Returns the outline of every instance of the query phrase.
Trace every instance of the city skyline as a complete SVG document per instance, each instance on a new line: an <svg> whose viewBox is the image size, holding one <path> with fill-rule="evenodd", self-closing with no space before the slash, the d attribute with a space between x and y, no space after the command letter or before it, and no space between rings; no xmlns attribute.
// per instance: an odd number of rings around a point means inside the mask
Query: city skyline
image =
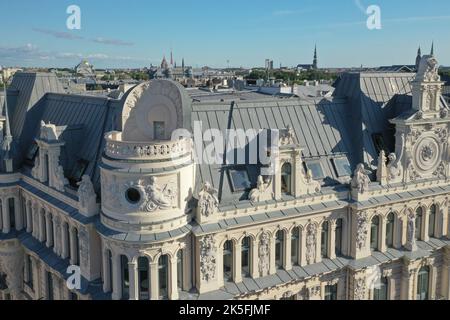
<svg viewBox="0 0 450 320"><path fill-rule="evenodd" d="M39 67L72 67L82 59L87 59L99 68L138 68L160 63L163 56L169 57L171 49L178 65L184 57L187 64L197 67L206 65L214 67L248 67L263 66L266 58L274 59L274 65L292 66L312 62L314 47L317 43L320 67L351 67L402 64L413 64L418 45L425 54L431 49L430 37L435 41L436 54L443 65L450 65L450 45L445 39L445 33L433 34L433 30L441 30L450 27L450 17L442 14L450 9L450 2L441 0L436 1L423 12L423 2L399 0L395 1L378 0L376 4L381 8L382 30L369 30L366 25L367 16L363 10L373 3L362 0L328 1L284 1L280 3L241 3L229 0L226 4L201 1L189 4L174 0L170 8L160 0L143 3L132 0L125 3L116 3L111 7L106 2L68 1L42 1L38 3L25 0L18 2L0 4L0 11L9 13L3 17L3 25L10 27L0 29L0 64L8 66ZM74 4L81 8L81 30L67 30L67 7Z"/></svg>

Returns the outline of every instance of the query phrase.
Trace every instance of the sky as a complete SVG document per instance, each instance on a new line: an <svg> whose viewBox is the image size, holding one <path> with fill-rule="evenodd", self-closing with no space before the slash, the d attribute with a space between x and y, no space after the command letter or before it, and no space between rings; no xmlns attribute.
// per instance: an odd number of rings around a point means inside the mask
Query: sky
<svg viewBox="0 0 450 320"><path fill-rule="evenodd" d="M31 67L73 67L85 57L98 68L142 67L159 64L165 54L169 60L171 48L175 61L180 64L183 57L188 65L199 67L207 65L213 67L252 67L263 66L266 58L273 59L275 66L293 66L312 62L314 46L318 47L319 67L351 67L402 64L414 64L417 51L420 44L423 53L428 53L433 40L435 44L435 54L442 65L450 65L450 0L278 0L128 0L124 1L108 0L0 0L1 27L0 32L0 65ZM368 30L366 22L369 18L365 10L371 5L377 5L381 10L381 30ZM68 30L66 23L70 15L66 12L69 5L78 5L81 11L81 30Z"/></svg>

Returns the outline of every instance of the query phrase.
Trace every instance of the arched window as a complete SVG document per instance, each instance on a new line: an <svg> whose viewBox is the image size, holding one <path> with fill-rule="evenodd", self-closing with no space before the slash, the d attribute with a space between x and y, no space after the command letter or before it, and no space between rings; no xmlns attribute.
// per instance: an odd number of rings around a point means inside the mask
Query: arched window
<svg viewBox="0 0 450 320"><path fill-rule="evenodd" d="M380 282L375 285L374 290L374 294L373 299L376 300L387 300L388 298L388 280L386 277L382 277L380 280Z"/></svg>
<svg viewBox="0 0 450 320"><path fill-rule="evenodd" d="M339 219L336 221L335 238L335 254L338 255L342 255L343 229L343 219Z"/></svg>
<svg viewBox="0 0 450 320"><path fill-rule="evenodd" d="M232 281L233 259L233 243L230 239L224 243L223 250L223 273L224 281Z"/></svg>
<svg viewBox="0 0 450 320"><path fill-rule="evenodd" d="M242 252L241 256L242 270L242 274L245 278L250 276L250 272L251 242L251 238L249 237L245 237L242 241Z"/></svg>
<svg viewBox="0 0 450 320"><path fill-rule="evenodd" d="M149 300L150 296L150 283L149 266L149 262L148 258L144 257L139 257L138 260L138 269L139 299L142 300Z"/></svg>
<svg viewBox="0 0 450 320"><path fill-rule="evenodd" d="M121 271L122 297L120 297L124 300L128 300L129 298L129 284L130 286L129 279L129 272L128 259L125 255L121 255L120 259L121 261Z"/></svg>
<svg viewBox="0 0 450 320"><path fill-rule="evenodd" d="M184 263L183 255L183 251L181 248L177 253L177 287L181 290L183 289L184 277L184 269L183 265Z"/></svg>
<svg viewBox="0 0 450 320"><path fill-rule="evenodd" d="M168 297L168 264L169 260L167 255L162 255L159 259L159 263L158 267L159 271L159 295L160 299L167 299Z"/></svg>
<svg viewBox="0 0 450 320"><path fill-rule="evenodd" d="M422 232L423 214L423 210L420 206L416 211L415 228L415 236L416 240L420 240L422 237Z"/></svg>
<svg viewBox="0 0 450 320"><path fill-rule="evenodd" d="M275 248L275 262L276 266L278 269L282 269L283 267L283 263L284 255L283 257L284 239L284 232L281 230L280 230L276 233Z"/></svg>
<svg viewBox="0 0 450 320"><path fill-rule="evenodd" d="M430 208L429 219L428 233L429 237L435 237L435 233L436 217L436 205L433 204Z"/></svg>
<svg viewBox="0 0 450 320"><path fill-rule="evenodd" d="M299 259L300 239L300 230L297 226L292 230L291 235L291 261L292 265L299 265Z"/></svg>
<svg viewBox="0 0 450 320"><path fill-rule="evenodd" d="M290 163L286 163L282 166L281 177L281 189L282 193L290 195L291 193L292 195L292 167Z"/></svg>
<svg viewBox="0 0 450 320"><path fill-rule="evenodd" d="M380 221L379 216L374 216L371 222L370 245L370 248L373 250L378 250L378 241L379 229L379 225Z"/></svg>
<svg viewBox="0 0 450 320"><path fill-rule="evenodd" d="M386 246L389 248L393 248L394 244L394 231L395 221L395 217L394 213L391 212L387 217L386 228Z"/></svg>
<svg viewBox="0 0 450 320"><path fill-rule="evenodd" d="M8 201L9 209L10 225L10 229L16 229L15 209L15 199L13 198L9 198Z"/></svg>
<svg viewBox="0 0 450 320"><path fill-rule="evenodd" d="M430 269L428 266L424 266L426 267L423 267L419 270L417 288L417 300L428 300L429 298L429 294L430 274Z"/></svg>
<svg viewBox="0 0 450 320"><path fill-rule="evenodd" d="M321 254L322 258L327 258L328 256L328 249L329 229L329 225L328 221L324 221L322 225L321 232Z"/></svg>

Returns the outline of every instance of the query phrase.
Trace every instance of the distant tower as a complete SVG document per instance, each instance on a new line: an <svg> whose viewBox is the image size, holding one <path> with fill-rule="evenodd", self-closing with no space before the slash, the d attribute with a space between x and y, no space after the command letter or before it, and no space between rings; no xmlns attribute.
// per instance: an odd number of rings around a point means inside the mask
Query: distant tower
<svg viewBox="0 0 450 320"><path fill-rule="evenodd" d="M170 65L173 66L174 64L173 55L172 48L171 50Z"/></svg>
<svg viewBox="0 0 450 320"><path fill-rule="evenodd" d="M182 59L182 67L183 73L185 70L185 62L183 57Z"/></svg>
<svg viewBox="0 0 450 320"><path fill-rule="evenodd" d="M313 69L316 70L318 69L318 65L317 50L317 46L315 46L314 55L313 65Z"/></svg>
<svg viewBox="0 0 450 320"><path fill-rule="evenodd" d="M432 56L434 56L434 42L433 40L430 54Z"/></svg>
<svg viewBox="0 0 450 320"><path fill-rule="evenodd" d="M419 68L420 63L422 55L421 53L421 49L420 46L419 46L416 59L416 70L420 69Z"/></svg>

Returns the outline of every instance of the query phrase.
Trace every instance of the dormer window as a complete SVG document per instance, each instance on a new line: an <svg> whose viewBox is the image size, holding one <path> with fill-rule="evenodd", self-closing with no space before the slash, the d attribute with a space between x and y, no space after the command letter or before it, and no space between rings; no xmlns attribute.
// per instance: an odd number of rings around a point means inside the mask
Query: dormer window
<svg viewBox="0 0 450 320"><path fill-rule="evenodd" d="M251 189L252 185L246 168L242 167L244 168L229 169L228 171L232 186L233 192L245 191Z"/></svg>
<svg viewBox="0 0 450 320"><path fill-rule="evenodd" d="M350 164L347 158L341 157L343 158L336 158L332 159L333 164L337 175L339 177L347 177L352 175Z"/></svg>
<svg viewBox="0 0 450 320"><path fill-rule="evenodd" d="M284 194L290 195L292 192L292 167L290 163L286 163L282 165L281 178L281 192Z"/></svg>
<svg viewBox="0 0 450 320"><path fill-rule="evenodd" d="M314 180L318 180L326 178L325 177L323 170L323 169L319 160L314 160L316 161L307 161L305 162L306 168L307 170L311 170L312 176Z"/></svg>

